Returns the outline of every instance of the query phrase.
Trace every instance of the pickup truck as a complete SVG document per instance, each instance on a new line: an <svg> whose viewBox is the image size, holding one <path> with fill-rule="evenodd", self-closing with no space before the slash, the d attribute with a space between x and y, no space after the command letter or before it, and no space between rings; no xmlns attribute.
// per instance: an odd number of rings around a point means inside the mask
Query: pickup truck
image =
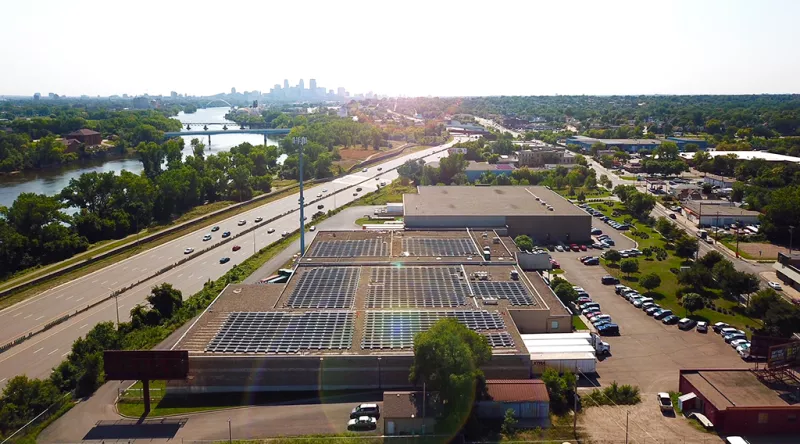
<svg viewBox="0 0 800 444"><path fill-rule="evenodd" d="M672 402L669 393L659 392L657 396L659 402L660 408L662 412L669 411L673 410Z"/></svg>

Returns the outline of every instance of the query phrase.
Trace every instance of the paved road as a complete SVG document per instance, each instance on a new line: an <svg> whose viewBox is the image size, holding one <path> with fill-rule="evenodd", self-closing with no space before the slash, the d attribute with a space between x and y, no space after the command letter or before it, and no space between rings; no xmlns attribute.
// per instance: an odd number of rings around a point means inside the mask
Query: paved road
<svg viewBox="0 0 800 444"><path fill-rule="evenodd" d="M511 134L515 137L519 137L522 133L508 129L495 122L491 120L478 117L474 116L477 122L484 126L494 128L502 132L507 132Z"/></svg>
<svg viewBox="0 0 800 444"><path fill-rule="evenodd" d="M220 230L212 233L209 226L118 263L50 290L6 309L0 312L0 343L5 343L56 318L107 296L112 290L141 279L146 274L184 258L183 250L188 247L204 248L203 235L212 234L212 242L219 240L222 233L229 230L234 235L251 226L255 217L270 218L296 208L299 194L294 194L218 223ZM143 302L151 287L166 282L171 283L187 297L201 289L205 281L216 279L251 255L255 248L260 249L279 239L282 232L296 230L299 224L299 213L294 212L242 237L203 254L193 254L193 259L120 295L117 299L120 321L127 321L131 307ZM72 342L97 323L116 320L115 301L109 300L79 315L0 354L0 388L12 377L23 373L31 377L47 377L51 371L69 352ZM398 176L395 170L388 171L409 159L425 157L429 162L446 155L445 148L452 145L455 141L442 146L424 150L381 164L382 171L377 171L377 166L370 167L367 172L358 172L315 187L306 193L306 213L309 220L319 204L324 205L324 209L332 209L354 200L366 193L375 190L381 180L391 181ZM228 263L220 265L219 260L222 256L231 257ZM242 218L248 223L241 227L236 223ZM239 252L232 251L233 245L241 245ZM275 228L274 233L267 233L268 228ZM339 193L331 194L336 190L346 190ZM364 189L356 193L356 186ZM323 198L314 197L321 193Z"/></svg>

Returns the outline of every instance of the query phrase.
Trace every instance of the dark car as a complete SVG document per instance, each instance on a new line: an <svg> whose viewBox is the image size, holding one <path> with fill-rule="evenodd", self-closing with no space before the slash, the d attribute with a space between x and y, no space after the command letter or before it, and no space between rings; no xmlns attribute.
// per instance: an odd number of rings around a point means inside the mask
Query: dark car
<svg viewBox="0 0 800 444"><path fill-rule="evenodd" d="M324 205L322 204L320 204L318 205L317 206L318 209L323 209L324 207Z"/></svg>
<svg viewBox="0 0 800 444"><path fill-rule="evenodd" d="M219 260L220 264L224 264L230 261L230 258L228 257L224 257Z"/></svg>
<svg viewBox="0 0 800 444"><path fill-rule="evenodd" d="M226 238L230 236L231 234L230 230L222 233L222 238Z"/></svg>
<svg viewBox="0 0 800 444"><path fill-rule="evenodd" d="M729 327L729 324L722 322L718 322L714 324L712 328L715 333L719 334L723 328L725 328Z"/></svg>
<svg viewBox="0 0 800 444"><path fill-rule="evenodd" d="M674 314L670 311L672 310L662 310L653 316L656 319L661 320L669 316L673 315Z"/></svg>
<svg viewBox="0 0 800 444"><path fill-rule="evenodd" d="M647 315L650 316L654 316L654 314L662 309L660 306L656 305L654 305L644 310Z"/></svg>
<svg viewBox="0 0 800 444"><path fill-rule="evenodd" d="M585 244L581 244L579 247L581 251L587 251L587 246Z"/></svg>
<svg viewBox="0 0 800 444"><path fill-rule="evenodd" d="M359 187L357 188L356 189L357 193L358 192L362 191L362 189L363 188Z"/></svg>
<svg viewBox="0 0 800 444"><path fill-rule="evenodd" d="M616 285L620 283L619 279L609 275L608 275L601 277L601 283L605 285Z"/></svg>
<svg viewBox="0 0 800 444"><path fill-rule="evenodd" d="M610 323L604 325L599 328L598 329L599 334L602 335L618 335L620 334L618 325L614 323Z"/></svg>
<svg viewBox="0 0 800 444"><path fill-rule="evenodd" d="M599 259L597 258L591 258L584 261L584 265L599 265L600 263Z"/></svg>
<svg viewBox="0 0 800 444"><path fill-rule="evenodd" d="M601 235L603 234L601 229L595 228L591 230L591 234L594 235Z"/></svg>
<svg viewBox="0 0 800 444"><path fill-rule="evenodd" d="M212 227L211 231L214 232L218 231L220 228L219 226L215 226L213 227Z"/></svg>
<svg viewBox="0 0 800 444"><path fill-rule="evenodd" d="M237 245L236 245L232 247L232 251L239 251L241 248L241 246Z"/></svg>
<svg viewBox="0 0 800 444"><path fill-rule="evenodd" d="M258 217L256 218L255 218L254 222L257 223L264 221L262 217Z"/></svg>
<svg viewBox="0 0 800 444"><path fill-rule="evenodd" d="M677 324L679 321L681 319L674 315L668 315L662 319L662 323L666 325L670 325Z"/></svg>

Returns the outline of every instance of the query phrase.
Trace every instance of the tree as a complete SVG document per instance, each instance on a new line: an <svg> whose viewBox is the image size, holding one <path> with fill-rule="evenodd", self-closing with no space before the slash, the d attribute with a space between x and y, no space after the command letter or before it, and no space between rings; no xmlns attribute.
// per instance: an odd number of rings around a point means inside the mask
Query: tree
<svg viewBox="0 0 800 444"><path fill-rule="evenodd" d="M552 368L546 368L541 378L547 389L550 400L550 405L554 412L560 413L566 411L569 406L567 396L570 392L574 391L576 386L577 381L575 375L568 371L564 372L563 376L559 375L558 371Z"/></svg>
<svg viewBox="0 0 800 444"><path fill-rule="evenodd" d="M6 436L24 425L31 419L59 400L61 396L56 386L49 380L31 379L24 375L20 375L10 379L4 388L0 397L0 432L0 436Z"/></svg>
<svg viewBox="0 0 800 444"><path fill-rule="evenodd" d="M181 291L174 288L168 283L164 283L160 285L153 287L150 294L146 298L153 308L160 313L163 318L169 318L173 315L174 311L181 307L183 303L182 295Z"/></svg>
<svg viewBox="0 0 800 444"><path fill-rule="evenodd" d="M603 256L607 261L613 264L614 264L618 262L622 259L620 252L616 250L612 249L607 251L606 251L604 255Z"/></svg>
<svg viewBox="0 0 800 444"><path fill-rule="evenodd" d="M683 295L681 299L682 304L686 311L690 314L694 312L703 308L705 304L702 296L696 293L688 293Z"/></svg>
<svg viewBox="0 0 800 444"><path fill-rule="evenodd" d="M686 258L690 258L694 256L699 249L699 244L697 238L688 236L683 233L675 242L675 254L679 257Z"/></svg>
<svg viewBox="0 0 800 444"><path fill-rule="evenodd" d="M678 275L678 282L683 285L688 287L696 291L701 291L704 287L712 285L712 274L709 269L697 263L695 263L687 269L682 270Z"/></svg>
<svg viewBox="0 0 800 444"><path fill-rule="evenodd" d="M698 263L710 270L718 263L726 259L720 253L715 250L712 250L707 253L698 259Z"/></svg>
<svg viewBox="0 0 800 444"><path fill-rule="evenodd" d="M532 239L526 235L518 235L514 240L515 243L520 250L525 251L532 251L534 246Z"/></svg>
<svg viewBox="0 0 800 444"><path fill-rule="evenodd" d="M640 277L639 284L647 290L651 291L660 286L661 284L661 279L659 275L655 273L650 273Z"/></svg>
<svg viewBox="0 0 800 444"><path fill-rule="evenodd" d="M580 202L584 202L586 200L586 196L583 190L579 191L579 192L577 196L577 200Z"/></svg>
<svg viewBox="0 0 800 444"><path fill-rule="evenodd" d="M764 317L764 333L770 336L789 338L792 334L800 329L800 309L788 303L782 301L768 309Z"/></svg>
<svg viewBox="0 0 800 444"><path fill-rule="evenodd" d="M638 272L639 268L638 260L632 259L624 259L620 265L620 270L628 275Z"/></svg>
<svg viewBox="0 0 800 444"><path fill-rule="evenodd" d="M748 308L748 313L752 316L759 318L763 318L771 308L780 304L783 303L780 296L772 288L768 288L759 291L750 297Z"/></svg>
<svg viewBox="0 0 800 444"><path fill-rule="evenodd" d="M509 436L513 434L515 430L515 427L518 421L516 419L514 415L514 410L509 408L506 411L504 415L504 419L501 427L501 431L504 435Z"/></svg>
<svg viewBox="0 0 800 444"><path fill-rule="evenodd" d="M480 367L491 358L491 349L485 336L478 334L452 318L438 320L429 330L418 333L414 338L414 357L408 380L419 387L425 382L428 391L438 392L444 415L443 427L455 432L468 417L477 392L483 386L484 376Z"/></svg>
<svg viewBox="0 0 800 444"><path fill-rule="evenodd" d="M569 282L563 280L554 287L554 292L561 301L566 304L576 301L578 297L578 293L572 286Z"/></svg>

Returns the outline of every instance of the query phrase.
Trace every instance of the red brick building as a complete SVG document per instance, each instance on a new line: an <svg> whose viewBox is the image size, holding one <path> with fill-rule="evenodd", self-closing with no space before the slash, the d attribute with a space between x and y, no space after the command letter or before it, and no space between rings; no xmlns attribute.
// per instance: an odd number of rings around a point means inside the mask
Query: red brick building
<svg viewBox="0 0 800 444"><path fill-rule="evenodd" d="M766 380L767 374L747 369L710 369L706 370L680 370L679 375L679 391L683 394L682 409L684 413L695 412L702 413L713 423L718 433L732 435L800 434L800 404L796 401L800 388L792 378L784 378L784 381Z"/></svg>
<svg viewBox="0 0 800 444"><path fill-rule="evenodd" d="M73 132L66 135L64 139L74 139L88 146L100 145L102 142L102 135L98 132L88 129L84 128Z"/></svg>

